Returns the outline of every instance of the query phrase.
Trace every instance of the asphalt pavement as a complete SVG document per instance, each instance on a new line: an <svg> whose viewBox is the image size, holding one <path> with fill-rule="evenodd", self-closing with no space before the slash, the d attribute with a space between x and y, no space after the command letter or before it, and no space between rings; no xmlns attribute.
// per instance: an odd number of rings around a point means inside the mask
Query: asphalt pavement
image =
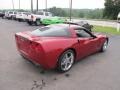
<svg viewBox="0 0 120 90"><path fill-rule="evenodd" d="M110 39L108 48L106 52L102 53L97 53L81 60L75 64L74 65L71 70L65 73L59 73L54 70L44 70L40 67L34 65L23 58L21 57L17 51L15 41L14 34L17 32L26 31L30 30L30 31L40 27L41 26L30 26L28 25L24 22L20 22L2 19L0 19L0 90L120 90L120 36L111 36Z"/></svg>

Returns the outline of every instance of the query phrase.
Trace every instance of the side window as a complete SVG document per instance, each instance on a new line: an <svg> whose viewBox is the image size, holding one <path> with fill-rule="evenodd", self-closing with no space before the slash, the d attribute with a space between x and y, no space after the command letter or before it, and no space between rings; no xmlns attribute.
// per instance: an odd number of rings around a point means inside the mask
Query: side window
<svg viewBox="0 0 120 90"><path fill-rule="evenodd" d="M44 15L43 12L38 12L38 15Z"/></svg>
<svg viewBox="0 0 120 90"><path fill-rule="evenodd" d="M13 14L13 12L9 12L9 14Z"/></svg>
<svg viewBox="0 0 120 90"><path fill-rule="evenodd" d="M17 14L15 11L14 14Z"/></svg>
<svg viewBox="0 0 120 90"><path fill-rule="evenodd" d="M48 14L46 11L45 16L49 16L49 12Z"/></svg>
<svg viewBox="0 0 120 90"><path fill-rule="evenodd" d="M80 29L75 29L76 34L78 37L87 38L91 37L92 36L83 29L79 28Z"/></svg>

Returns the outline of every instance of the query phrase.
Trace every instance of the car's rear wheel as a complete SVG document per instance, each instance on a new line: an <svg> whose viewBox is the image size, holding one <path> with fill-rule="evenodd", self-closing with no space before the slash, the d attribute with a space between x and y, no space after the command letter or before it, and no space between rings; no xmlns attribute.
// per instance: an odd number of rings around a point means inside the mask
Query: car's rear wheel
<svg viewBox="0 0 120 90"><path fill-rule="evenodd" d="M40 23L40 19L37 19L35 23L36 26L38 26L42 23Z"/></svg>
<svg viewBox="0 0 120 90"><path fill-rule="evenodd" d="M108 40L106 40L102 46L100 52L102 52L106 51L108 44Z"/></svg>
<svg viewBox="0 0 120 90"><path fill-rule="evenodd" d="M19 22L21 22L21 19L18 19Z"/></svg>
<svg viewBox="0 0 120 90"><path fill-rule="evenodd" d="M27 22L30 26L33 25L33 22L28 22L30 21Z"/></svg>
<svg viewBox="0 0 120 90"><path fill-rule="evenodd" d="M74 62L75 56L74 51L70 50L68 50L64 52L60 57L58 61L58 65L57 69L61 72L65 72L71 69L72 66Z"/></svg>
<svg viewBox="0 0 120 90"><path fill-rule="evenodd" d="M13 16L12 15L10 19L13 20Z"/></svg>

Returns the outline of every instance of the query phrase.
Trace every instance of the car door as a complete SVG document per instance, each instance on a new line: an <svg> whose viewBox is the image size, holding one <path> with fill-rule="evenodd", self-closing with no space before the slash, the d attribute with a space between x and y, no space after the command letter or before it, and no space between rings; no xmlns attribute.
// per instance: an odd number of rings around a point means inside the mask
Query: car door
<svg viewBox="0 0 120 90"><path fill-rule="evenodd" d="M97 51L98 49L98 40L99 42L98 37L97 39L94 35L93 37L92 34L88 33L85 29L79 28L77 28L75 29L77 37L79 42L78 45L79 53L81 54L80 57L81 58L91 54Z"/></svg>

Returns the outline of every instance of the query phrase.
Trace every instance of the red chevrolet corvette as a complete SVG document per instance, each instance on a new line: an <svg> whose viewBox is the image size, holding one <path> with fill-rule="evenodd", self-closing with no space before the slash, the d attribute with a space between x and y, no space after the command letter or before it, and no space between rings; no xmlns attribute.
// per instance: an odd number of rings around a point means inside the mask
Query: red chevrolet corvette
<svg viewBox="0 0 120 90"><path fill-rule="evenodd" d="M40 64L43 68L47 69L51 69L56 68L60 71L63 72L67 71L71 68L75 61L79 60L91 54L101 51L105 51L107 47L108 43L108 37L104 35L95 35L90 32L83 27L79 26L80 25L64 24L57 24L55 25L51 25L43 27L40 28L33 31L20 32L15 34L15 37L18 50L22 56L35 63Z"/></svg>

